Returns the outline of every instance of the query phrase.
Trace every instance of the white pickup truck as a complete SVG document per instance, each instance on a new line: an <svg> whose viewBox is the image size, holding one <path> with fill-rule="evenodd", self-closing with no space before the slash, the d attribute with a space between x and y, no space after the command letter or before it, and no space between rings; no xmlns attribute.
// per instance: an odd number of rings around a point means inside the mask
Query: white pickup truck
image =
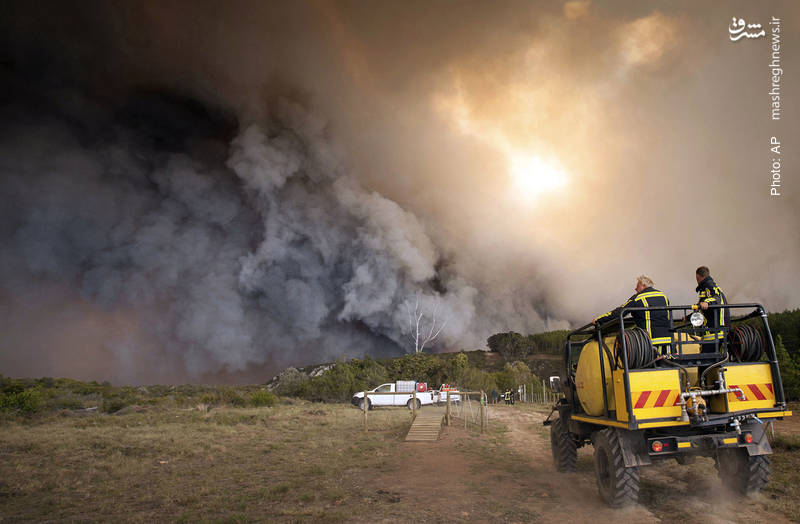
<svg viewBox="0 0 800 524"><path fill-rule="evenodd" d="M417 391L416 395L417 405L417 409L424 405L431 405L438 401L438 392L430 391L427 388L427 384L413 381L397 381L397 382L383 384L371 390L367 390L367 406L371 409L377 406L406 406L411 410L413 405L413 392L416 386ZM358 392L351 398L351 403L360 409L364 410L364 392ZM376 393L384 393L377 395L370 395L371 392Z"/></svg>

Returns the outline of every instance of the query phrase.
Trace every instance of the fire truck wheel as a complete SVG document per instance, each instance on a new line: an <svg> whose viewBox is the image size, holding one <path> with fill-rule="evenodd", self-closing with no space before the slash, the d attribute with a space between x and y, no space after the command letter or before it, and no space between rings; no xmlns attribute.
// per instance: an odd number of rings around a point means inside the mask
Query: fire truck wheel
<svg viewBox="0 0 800 524"><path fill-rule="evenodd" d="M363 411L364 409L364 401L363 397L360 401L359 399L358 408ZM371 410L373 409L372 402L368 400L368 404L367 405L369 410Z"/></svg>
<svg viewBox="0 0 800 524"><path fill-rule="evenodd" d="M575 472L577 468L577 447L575 442L567 430L564 422L560 417L552 421L550 428L550 432L551 448L554 465L557 471L562 472Z"/></svg>
<svg viewBox="0 0 800 524"><path fill-rule="evenodd" d="M729 448L718 450L715 462L719 476L725 486L732 490L745 495L750 495L758 493L768 484L770 476L770 459L768 455L750 456L745 448Z"/></svg>
<svg viewBox="0 0 800 524"><path fill-rule="evenodd" d="M411 399L407 402L407 406L409 410L412 410L413 408L413 399ZM421 403L419 399L417 399L416 404L416 409L420 409L421 407Z"/></svg>
<svg viewBox="0 0 800 524"><path fill-rule="evenodd" d="M625 467L622 450L617 433L614 429L609 428L596 432L593 437L594 453L594 460L597 484L601 497L611 507L621 507L637 503L639 490L639 476L637 467Z"/></svg>

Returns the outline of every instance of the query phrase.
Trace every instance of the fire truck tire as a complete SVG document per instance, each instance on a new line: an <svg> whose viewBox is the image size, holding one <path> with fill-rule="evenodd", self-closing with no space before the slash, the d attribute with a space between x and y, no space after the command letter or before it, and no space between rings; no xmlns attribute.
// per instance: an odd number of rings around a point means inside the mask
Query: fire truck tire
<svg viewBox="0 0 800 524"><path fill-rule="evenodd" d="M749 456L745 448L718 449L715 464L720 478L725 486L734 491L746 495L750 495L758 493L768 484L770 476L770 460L769 455Z"/></svg>
<svg viewBox="0 0 800 524"><path fill-rule="evenodd" d="M575 442L569 433L564 422L560 417L552 421L550 428L550 433L551 447L554 465L558 472L575 472L577 468L577 447Z"/></svg>
<svg viewBox="0 0 800 524"><path fill-rule="evenodd" d="M638 500L639 488L639 476L637 467L625 467L622 450L617 433L614 429L608 428L595 433L593 438L595 471L598 488L601 496L608 505L616 508L636 504Z"/></svg>
<svg viewBox="0 0 800 524"><path fill-rule="evenodd" d="M363 397L360 401L359 399L358 408L363 411L364 409L364 401ZM369 410L372 410L373 408L372 402L368 400L367 401L367 405Z"/></svg>

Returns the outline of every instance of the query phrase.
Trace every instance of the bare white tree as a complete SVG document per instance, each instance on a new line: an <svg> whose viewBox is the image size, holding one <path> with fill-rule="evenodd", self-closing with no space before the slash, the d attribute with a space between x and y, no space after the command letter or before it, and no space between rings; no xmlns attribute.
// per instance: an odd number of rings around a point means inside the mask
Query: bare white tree
<svg viewBox="0 0 800 524"><path fill-rule="evenodd" d="M414 343L415 353L421 352L426 345L433 342L440 334L447 323L446 318L437 328L437 317L439 306L438 302L435 302L433 309L426 314L425 308L420 306L420 299L419 294L417 294L414 305L413 313L408 301L405 302L406 309L408 314L411 337Z"/></svg>

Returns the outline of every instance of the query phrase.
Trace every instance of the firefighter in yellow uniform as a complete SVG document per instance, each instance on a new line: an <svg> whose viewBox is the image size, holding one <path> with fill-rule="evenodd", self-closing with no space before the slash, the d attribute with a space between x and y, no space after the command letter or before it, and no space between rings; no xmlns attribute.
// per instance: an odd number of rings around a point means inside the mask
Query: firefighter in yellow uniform
<svg viewBox="0 0 800 524"><path fill-rule="evenodd" d="M701 266L696 269L696 275L698 298L698 306L705 318L704 326L706 330L702 337L701 353L713 353L718 352L721 342L725 336L725 327L729 325L729 313L728 308L707 309L709 305L725 305L727 301L725 295L710 275L709 267Z"/></svg>
<svg viewBox="0 0 800 524"><path fill-rule="evenodd" d="M670 313L666 310L653 310L651 311L629 311L636 325L647 332L653 344L660 354L670 353L670 346L672 339L670 331ZM642 275L637 278L635 289L636 293L632 296L621 306L594 319L593 323L604 322L617 318L621 309L627 306L636 307L669 306L669 301L664 293L654 288L654 283L649 277Z"/></svg>

